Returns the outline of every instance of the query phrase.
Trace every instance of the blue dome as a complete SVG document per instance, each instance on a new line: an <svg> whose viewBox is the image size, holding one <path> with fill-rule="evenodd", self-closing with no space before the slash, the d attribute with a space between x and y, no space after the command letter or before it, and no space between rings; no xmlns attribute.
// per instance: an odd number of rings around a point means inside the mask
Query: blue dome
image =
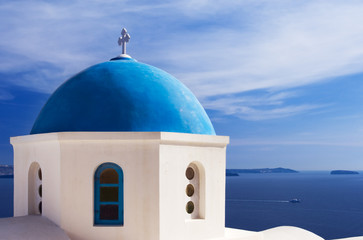
<svg viewBox="0 0 363 240"><path fill-rule="evenodd" d="M79 73L61 85L50 97L38 116L31 130L31 134L71 131L108 131L173 132L215 135L214 129L209 118L200 103L188 88L171 75L159 69L128 58L113 60L95 65Z"/></svg>

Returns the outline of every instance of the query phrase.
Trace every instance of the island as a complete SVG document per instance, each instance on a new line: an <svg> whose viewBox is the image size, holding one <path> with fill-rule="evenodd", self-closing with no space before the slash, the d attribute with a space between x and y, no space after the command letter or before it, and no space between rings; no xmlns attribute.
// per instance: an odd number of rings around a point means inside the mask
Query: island
<svg viewBox="0 0 363 240"><path fill-rule="evenodd" d="M278 168L268 168L250 169L226 169L226 176L239 176L239 174L250 173L260 173L258 174L265 173L298 173L298 171L286 168L282 168L280 167Z"/></svg>
<svg viewBox="0 0 363 240"><path fill-rule="evenodd" d="M0 178L13 178L13 166L11 165L0 165Z"/></svg>
<svg viewBox="0 0 363 240"><path fill-rule="evenodd" d="M239 174L235 172L229 171L231 170L235 170L233 169L226 169L226 175L227 177L234 176L239 176Z"/></svg>
<svg viewBox="0 0 363 240"><path fill-rule="evenodd" d="M358 174L360 173L356 171L344 170L332 170L330 174L334 175L338 175L353 174Z"/></svg>

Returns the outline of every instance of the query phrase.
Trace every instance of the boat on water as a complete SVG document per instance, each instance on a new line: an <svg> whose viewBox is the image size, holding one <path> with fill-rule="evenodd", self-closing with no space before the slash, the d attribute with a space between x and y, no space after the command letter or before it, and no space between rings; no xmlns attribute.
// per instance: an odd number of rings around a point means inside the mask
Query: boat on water
<svg viewBox="0 0 363 240"><path fill-rule="evenodd" d="M292 199L288 202L293 203L299 203L302 201L299 199L295 198L293 199Z"/></svg>

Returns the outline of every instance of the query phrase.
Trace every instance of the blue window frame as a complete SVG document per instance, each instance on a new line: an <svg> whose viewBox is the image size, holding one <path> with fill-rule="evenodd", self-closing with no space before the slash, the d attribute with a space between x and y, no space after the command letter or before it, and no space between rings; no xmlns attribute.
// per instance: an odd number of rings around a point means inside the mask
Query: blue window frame
<svg viewBox="0 0 363 240"><path fill-rule="evenodd" d="M124 221L123 217L124 213L123 200L123 172L120 166L116 164L112 163L102 163L97 169L94 176L94 225L123 225Z"/></svg>

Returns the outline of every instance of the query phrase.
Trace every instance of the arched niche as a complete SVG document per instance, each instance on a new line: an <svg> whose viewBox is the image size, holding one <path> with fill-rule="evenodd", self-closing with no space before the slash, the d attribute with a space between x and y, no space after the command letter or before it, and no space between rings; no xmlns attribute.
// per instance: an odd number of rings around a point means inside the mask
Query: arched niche
<svg viewBox="0 0 363 240"><path fill-rule="evenodd" d="M185 176L188 182L186 186L185 192L186 196L186 205L185 207L187 219L205 219L205 173L204 168L202 164L198 162L193 162L188 165L185 172Z"/></svg>
<svg viewBox="0 0 363 240"><path fill-rule="evenodd" d="M31 215L40 215L42 212L42 181L42 171L39 164L40 163L34 162L30 165L28 175L28 214Z"/></svg>

